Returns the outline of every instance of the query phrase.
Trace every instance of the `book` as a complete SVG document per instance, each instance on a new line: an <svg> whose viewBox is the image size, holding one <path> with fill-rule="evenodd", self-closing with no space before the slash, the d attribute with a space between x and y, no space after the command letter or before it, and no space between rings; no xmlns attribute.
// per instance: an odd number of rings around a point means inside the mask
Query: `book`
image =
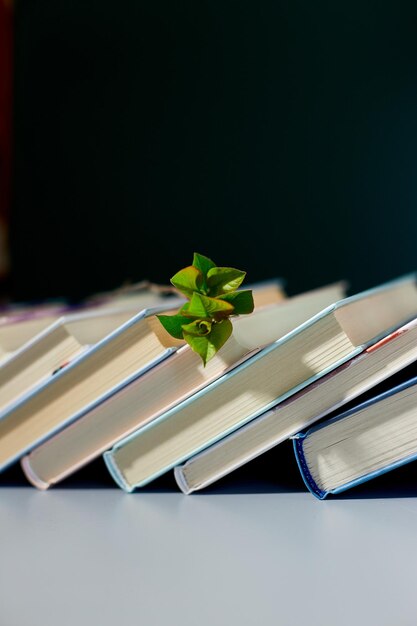
<svg viewBox="0 0 417 626"><path fill-rule="evenodd" d="M296 321L301 322L344 295L345 283L338 283L285 300L278 304L257 308L253 314L233 319L234 331L232 336L204 369L198 355L193 352L189 346L180 347L174 354L144 374L137 377L102 403L73 415L69 425L30 452L22 461L23 470L31 483L40 488L45 488L62 480L115 444L119 440L179 402L185 399L254 353L263 343L268 343L287 332ZM163 343L170 340L158 319L152 318L150 324Z"/></svg>
<svg viewBox="0 0 417 626"><path fill-rule="evenodd" d="M159 285L145 280L137 283L124 285L112 291L96 294L85 300L85 304L89 306L112 307L135 303L138 308L143 308L155 306L166 303L169 298L175 297L179 297L179 292L171 285ZM258 282L250 284L244 287L245 290L249 289L253 291L254 306L256 308L281 302L286 296L282 280L277 278Z"/></svg>
<svg viewBox="0 0 417 626"><path fill-rule="evenodd" d="M2 303L0 306L0 325L6 324L12 321L23 321L27 319L34 319L37 317L42 317L56 313L61 314L66 311L69 305L63 300L53 300L35 303L25 302L12 302Z"/></svg>
<svg viewBox="0 0 417 626"><path fill-rule="evenodd" d="M370 345L417 316L417 300L416 277L413 275L400 279L333 304L277 341L266 347L234 369L122 440L103 455L108 469L119 486L128 491L144 485L217 441L357 355Z"/></svg>
<svg viewBox="0 0 417 626"><path fill-rule="evenodd" d="M7 406L18 399L23 393L27 393L36 385L48 379L73 359L130 319L134 313L130 306L125 306L117 309L94 309L62 316L12 354L0 367L0 412L5 410Z"/></svg>
<svg viewBox="0 0 417 626"><path fill-rule="evenodd" d="M11 356L32 338L47 328L68 311L66 306L51 306L45 307L34 307L30 310L4 311L0 318L0 364Z"/></svg>
<svg viewBox="0 0 417 626"><path fill-rule="evenodd" d="M32 304L9 304L0 311L0 364L12 356L38 335L47 329L58 320L64 316L94 312L109 309L110 313L124 310L131 311L131 315L145 307L138 307L136 302L127 302L105 307L98 302L93 304L82 303L77 305L70 305L63 302ZM154 300L155 306L159 303Z"/></svg>
<svg viewBox="0 0 417 626"><path fill-rule="evenodd" d="M0 364L18 351L28 342L63 316L92 312L107 311L111 312L124 310L131 311L132 316L143 309L166 305L173 301L173 306L179 302L178 292L171 288L154 285L146 280L137 285L129 288L123 288L89 298L78 304L71 305L62 301L55 301L39 303L12 303L0 309Z"/></svg>
<svg viewBox="0 0 417 626"><path fill-rule="evenodd" d="M169 312L174 303L170 301L170 305L143 310L129 319L53 375L45 382L41 383L0 412L0 469L3 469L63 426L74 413L93 404L99 398L105 399L111 390L127 382L140 371L144 371L170 355L177 348L165 346L153 331L148 321L156 313Z"/></svg>
<svg viewBox="0 0 417 626"><path fill-rule="evenodd" d="M319 499L323 499L329 494L337 494L410 462L417 458L417 376L386 391L346 411L303 433L298 434L294 439L294 450L298 466L304 481L310 492Z"/></svg>
<svg viewBox="0 0 417 626"><path fill-rule="evenodd" d="M179 298L179 293L170 285L159 285L146 280L135 283L124 285L113 290L94 294L84 300L84 305L88 307L97 306L101 308L111 308L128 305L136 306L138 310L163 305L171 298Z"/></svg>
<svg viewBox="0 0 417 626"><path fill-rule="evenodd" d="M413 320L374 344L355 357L268 411L187 461L184 465L178 466L174 470L177 483L181 490L187 494L206 487L308 427L317 421L366 392L417 360L417 320Z"/></svg>
<svg viewBox="0 0 417 626"><path fill-rule="evenodd" d="M181 296L174 287L157 285L148 281L142 281L133 285L128 285L117 289L92 296L77 305L70 305L63 301L55 301L39 303L10 303L0 307L0 361L12 354L62 316L74 313L103 310L129 310L133 313L148 308L167 305L171 302L176 303ZM286 298L282 280L278 279L272 279L248 285L245 289L252 289L255 307L257 308L278 303Z"/></svg>
<svg viewBox="0 0 417 626"><path fill-rule="evenodd" d="M279 303L287 297L284 289L284 285L282 279L271 279L269 280L261 281L249 284L241 288L245 290L252 290L254 304L254 308L257 309L261 307Z"/></svg>

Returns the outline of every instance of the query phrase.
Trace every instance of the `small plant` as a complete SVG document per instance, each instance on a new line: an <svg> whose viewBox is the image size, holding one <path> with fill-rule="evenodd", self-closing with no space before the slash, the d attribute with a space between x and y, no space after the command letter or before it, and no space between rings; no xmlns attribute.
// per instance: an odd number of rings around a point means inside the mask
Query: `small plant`
<svg viewBox="0 0 417 626"><path fill-rule="evenodd" d="M192 265L185 268L176 273L171 279L172 285L190 300L182 306L177 315L157 315L159 320L167 332L176 339L184 339L197 354L202 358L204 365L210 360L229 338L232 333L233 327L229 317L253 312L254 306L252 290L237 291L247 274L237 269L225 267L217 267L213 261L195 252Z"/></svg>

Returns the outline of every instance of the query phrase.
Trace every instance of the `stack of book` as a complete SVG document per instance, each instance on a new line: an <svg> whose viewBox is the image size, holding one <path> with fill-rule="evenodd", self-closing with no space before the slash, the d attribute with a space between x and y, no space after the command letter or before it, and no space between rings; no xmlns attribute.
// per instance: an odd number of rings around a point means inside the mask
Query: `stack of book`
<svg viewBox="0 0 417 626"><path fill-rule="evenodd" d="M287 299L279 280L253 286L256 309L251 315L233 318L233 336L205 367L187 344L168 338L155 314L176 312L182 301L175 295L146 284L128 293L102 294L76 311L51 307L20 316L4 314L0 330L0 470L19 460L27 479L41 490L58 483L101 455L116 483L129 493L173 469L179 488L186 494L203 488L286 440L293 438L296 459L308 490L321 499L412 460L417 454L417 368L412 367L417 359L417 276L410 275L347 298L344 283L337 283ZM394 385L393 375L402 372L401 384Z"/></svg>

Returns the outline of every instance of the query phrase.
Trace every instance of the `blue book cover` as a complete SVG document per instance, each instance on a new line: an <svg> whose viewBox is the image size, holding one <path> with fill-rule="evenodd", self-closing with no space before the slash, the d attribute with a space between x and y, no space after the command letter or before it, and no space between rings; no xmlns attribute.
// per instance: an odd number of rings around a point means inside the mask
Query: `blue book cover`
<svg viewBox="0 0 417 626"><path fill-rule="evenodd" d="M400 409L399 405L405 392L409 390L416 392L416 398L412 400L415 405L415 412L414 419L417 419L417 376L409 380L371 398L344 412L313 427L305 432L299 433L293 437L293 445L296 461L305 485L314 496L321 500L330 494L337 494L370 480L417 459L417 440L412 453L405 453L402 457L381 465L373 471L365 471L353 479L343 483L334 488L325 489L319 484L319 480L314 478L311 462L307 457L305 448L311 436L316 433L320 434L333 425L347 420L351 417L362 413L361 418L364 432L368 428L369 433L374 432L372 436L376 439L381 433L376 431L374 422L367 424L367 411L372 407L378 407L382 409L384 402L390 399L394 399ZM370 464L375 453L373 450L368 452ZM348 432L346 439L353 436ZM386 449L389 450L389 444L386 444ZM410 439L410 447L413 444Z"/></svg>

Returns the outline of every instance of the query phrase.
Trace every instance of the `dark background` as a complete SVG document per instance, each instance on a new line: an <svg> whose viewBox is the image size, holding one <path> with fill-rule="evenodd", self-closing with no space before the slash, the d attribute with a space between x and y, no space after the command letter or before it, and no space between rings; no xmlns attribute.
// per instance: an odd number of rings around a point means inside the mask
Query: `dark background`
<svg viewBox="0 0 417 626"><path fill-rule="evenodd" d="M123 281L147 278L164 284L175 271L191 262L194 250L210 256L219 264L247 269L249 282L279 276L285 277L289 294L343 278L348 279L354 292L416 269L417 199L417 2L250 1L97 0L17 0L15 7L14 162L14 194L11 229L12 260L11 289L13 298L26 300L62 296L77 300L92 292L119 286ZM261 489L259 479L267 490L303 489L288 442L221 481L219 489ZM411 484L415 494L415 471L411 465L371 483L374 495L392 486L394 495ZM66 486L112 483L99 460L66 482ZM22 480L17 466L2 475L2 483ZM170 475L150 486L150 490L175 488ZM368 492L366 486L352 492L354 498Z"/></svg>
<svg viewBox="0 0 417 626"><path fill-rule="evenodd" d="M190 263L195 250L212 257L219 264L246 269L249 282L277 276L285 277L290 294L346 277L354 292L416 269L417 218L417 2L346 2L201 0L197 1L20 0L16 2L14 200L12 215L12 292L15 300L65 296L76 299L94 291L116 287L124 281L146 278L165 283L176 270Z"/></svg>

